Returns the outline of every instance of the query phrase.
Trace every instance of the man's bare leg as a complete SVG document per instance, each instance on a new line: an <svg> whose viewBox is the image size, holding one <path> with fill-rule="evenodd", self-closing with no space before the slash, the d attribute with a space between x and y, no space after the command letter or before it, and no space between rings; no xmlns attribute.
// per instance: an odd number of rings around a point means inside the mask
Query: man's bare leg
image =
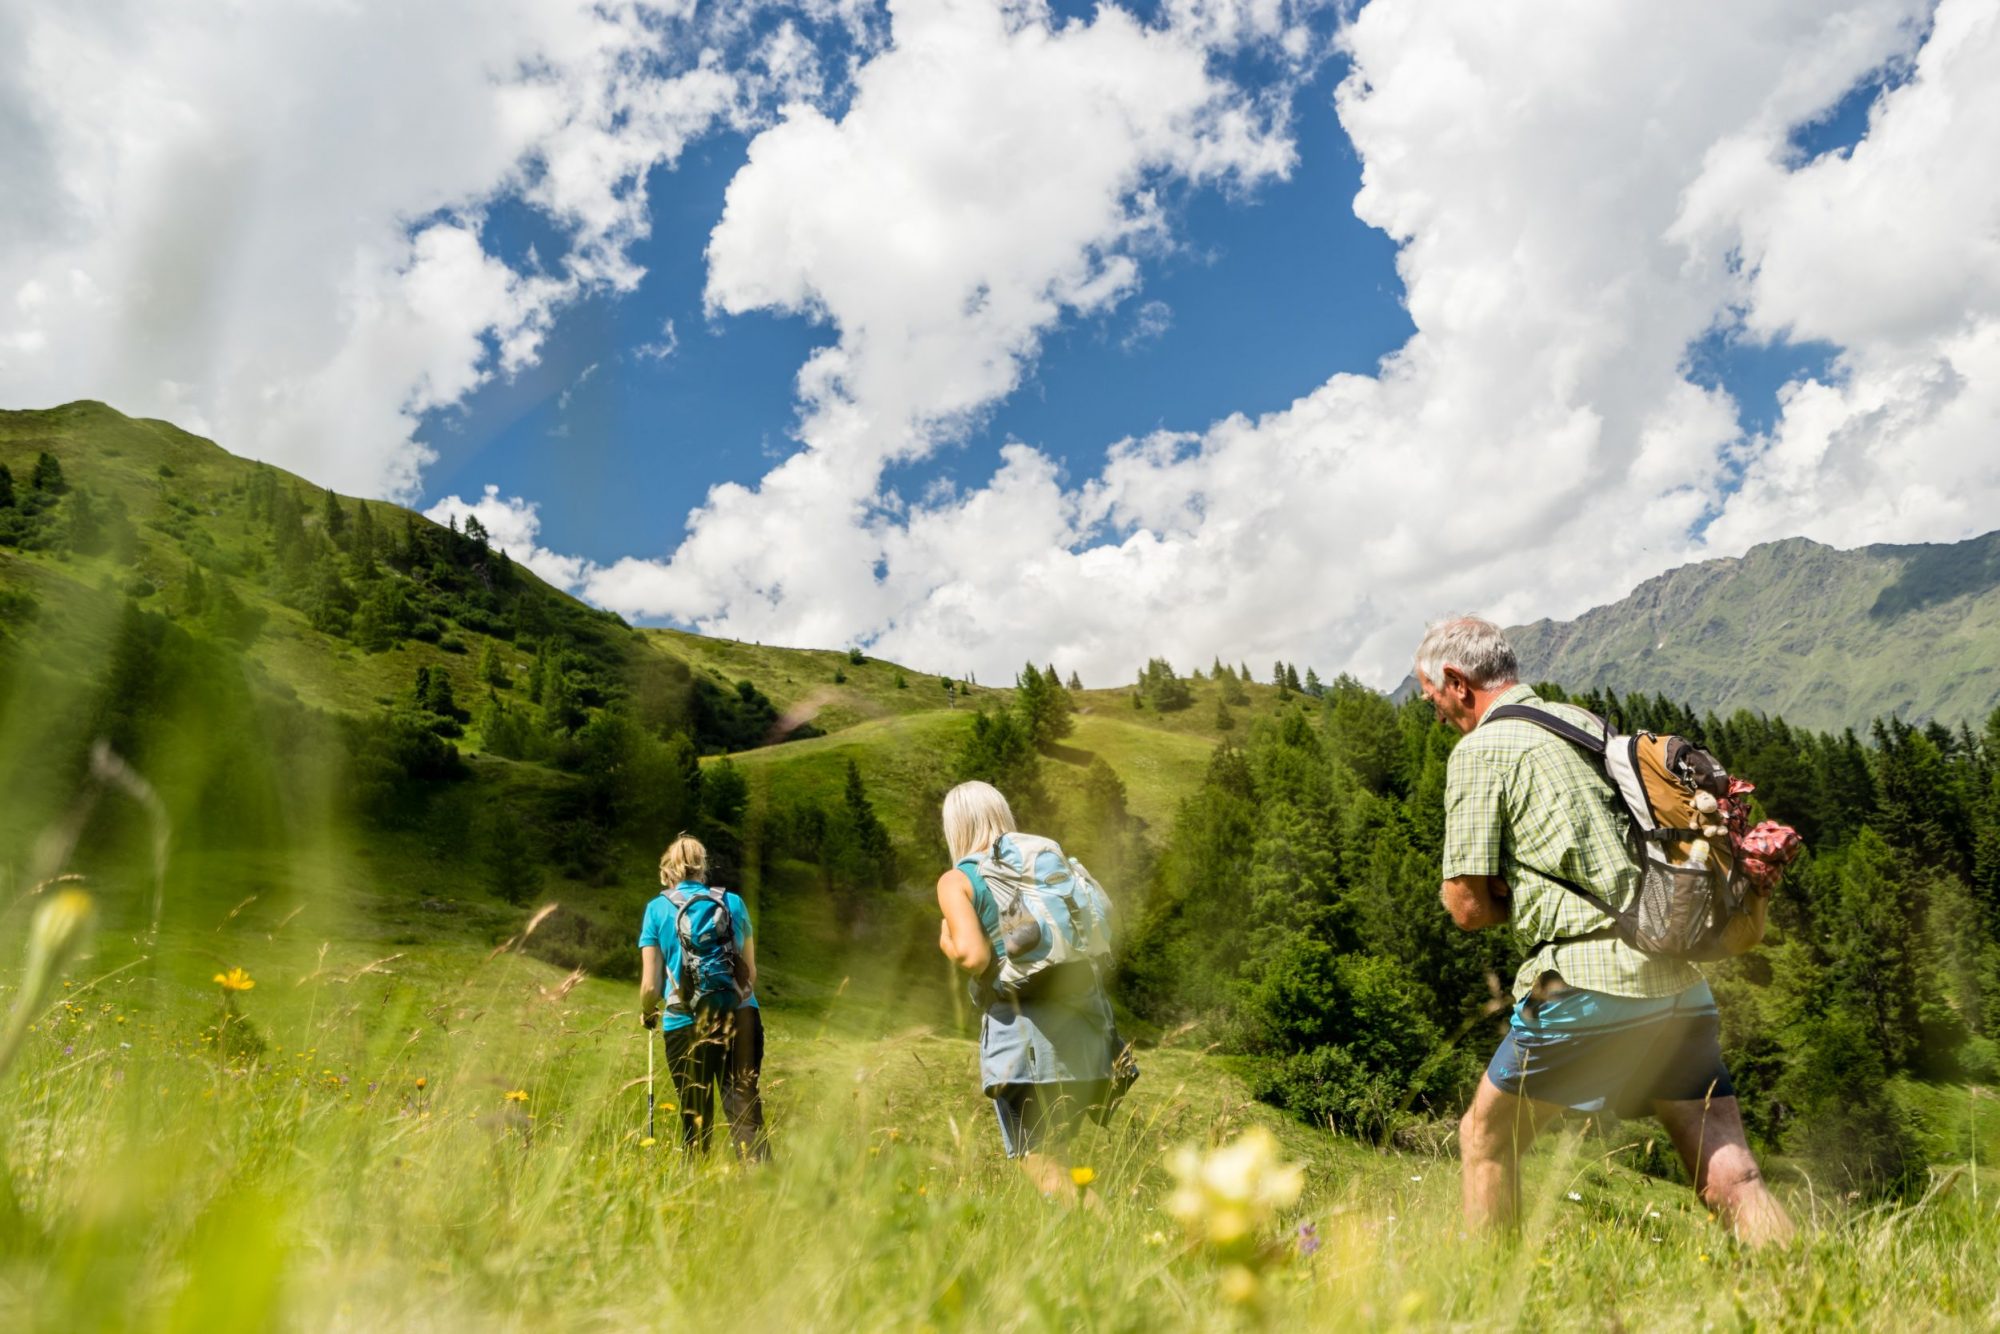
<svg viewBox="0 0 2000 1334"><path fill-rule="evenodd" d="M1493 1231L1509 1229L1516 1225L1519 1212L1519 1156L1529 1148L1540 1129L1563 1111L1559 1106L1509 1094L1482 1076L1475 1098L1459 1123L1465 1221L1469 1231Z"/></svg>
<svg viewBox="0 0 2000 1334"><path fill-rule="evenodd" d="M1746 1137L1737 1098L1730 1096L1710 1100L1654 1101L1653 1108L1694 1179L1698 1195L1745 1244L1755 1247L1789 1242L1795 1229L1785 1210L1767 1188Z"/></svg>

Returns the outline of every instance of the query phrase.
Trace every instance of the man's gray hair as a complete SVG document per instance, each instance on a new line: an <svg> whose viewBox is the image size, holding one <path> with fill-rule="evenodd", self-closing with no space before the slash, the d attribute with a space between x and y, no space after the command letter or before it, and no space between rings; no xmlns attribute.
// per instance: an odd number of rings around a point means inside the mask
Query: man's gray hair
<svg viewBox="0 0 2000 1334"><path fill-rule="evenodd" d="M1477 617L1459 617L1436 623L1429 628L1419 646L1415 658L1416 670L1432 685L1441 684L1445 667L1456 667L1474 688L1484 689L1518 680L1519 669L1516 654L1498 625Z"/></svg>

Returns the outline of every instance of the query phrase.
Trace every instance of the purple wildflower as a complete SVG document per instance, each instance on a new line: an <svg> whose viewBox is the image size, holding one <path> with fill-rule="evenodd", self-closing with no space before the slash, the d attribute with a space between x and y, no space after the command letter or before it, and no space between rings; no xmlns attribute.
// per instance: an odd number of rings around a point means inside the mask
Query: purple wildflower
<svg viewBox="0 0 2000 1334"><path fill-rule="evenodd" d="M1299 1255L1308 1256L1315 1254L1322 1244L1314 1223L1306 1222L1297 1226L1296 1248Z"/></svg>

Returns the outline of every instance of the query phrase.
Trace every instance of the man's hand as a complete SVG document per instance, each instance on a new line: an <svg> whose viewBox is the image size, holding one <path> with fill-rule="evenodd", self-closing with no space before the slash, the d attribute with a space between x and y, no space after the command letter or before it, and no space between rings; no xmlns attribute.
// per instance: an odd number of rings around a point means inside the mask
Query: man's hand
<svg viewBox="0 0 2000 1334"><path fill-rule="evenodd" d="M1509 919L1511 890L1499 876L1463 876L1441 882L1440 900L1457 926L1464 930L1474 931L1506 923Z"/></svg>
<svg viewBox="0 0 2000 1334"><path fill-rule="evenodd" d="M649 988L642 990L641 1003L641 1016L642 1026L648 1030L655 1029L659 1022L662 1005L662 999L659 993Z"/></svg>

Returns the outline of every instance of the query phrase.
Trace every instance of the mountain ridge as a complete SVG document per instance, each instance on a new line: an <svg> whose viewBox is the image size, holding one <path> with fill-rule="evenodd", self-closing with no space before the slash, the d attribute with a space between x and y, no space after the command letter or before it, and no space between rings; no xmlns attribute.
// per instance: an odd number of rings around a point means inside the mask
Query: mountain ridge
<svg viewBox="0 0 2000 1334"><path fill-rule="evenodd" d="M2000 705L2000 529L1954 543L1876 544L1843 550L1801 536L1760 544L1742 554L1680 566L1641 582L1628 596L1565 621L1546 619L1509 629L1525 679L1556 681L1568 688L1661 694L1719 715L1746 708L1824 730L1866 726L1874 717L1979 722Z"/></svg>

